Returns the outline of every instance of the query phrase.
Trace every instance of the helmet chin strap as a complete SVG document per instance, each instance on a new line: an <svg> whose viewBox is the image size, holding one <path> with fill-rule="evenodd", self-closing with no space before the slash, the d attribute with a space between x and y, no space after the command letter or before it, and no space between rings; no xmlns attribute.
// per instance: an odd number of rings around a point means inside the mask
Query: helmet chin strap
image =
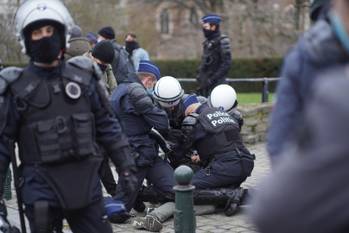
<svg viewBox="0 0 349 233"><path fill-rule="evenodd" d="M26 48L25 45L24 40L20 40L20 42L19 42L22 48L21 51L23 54L26 54L27 50L26 52Z"/></svg>

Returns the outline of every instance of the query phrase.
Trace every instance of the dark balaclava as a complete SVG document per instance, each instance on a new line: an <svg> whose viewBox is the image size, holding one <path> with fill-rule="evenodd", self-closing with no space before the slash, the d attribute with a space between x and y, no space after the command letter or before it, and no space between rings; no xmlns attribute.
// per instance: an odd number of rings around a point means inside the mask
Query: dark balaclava
<svg viewBox="0 0 349 233"><path fill-rule="evenodd" d="M55 31L51 37L45 37L41 39L36 41L32 41L31 43L29 55L34 62L47 63L51 63L55 60L58 59L59 54L61 50L60 37L58 33L56 32Z"/></svg>
<svg viewBox="0 0 349 233"><path fill-rule="evenodd" d="M139 46L139 45L137 41L125 41L125 47L127 51L131 56L133 51L134 50L140 47Z"/></svg>
<svg viewBox="0 0 349 233"><path fill-rule="evenodd" d="M26 37L27 38L26 43L27 53L31 60L35 62L45 63L49 64L58 59L59 54L65 46L64 35L62 28L55 23L42 21L30 26L30 28L25 31ZM53 35L50 37L44 37L38 40L31 40L31 32L41 27L47 25L52 25L55 29Z"/></svg>
<svg viewBox="0 0 349 233"><path fill-rule="evenodd" d="M214 38L218 33L219 35L219 24L215 24L216 26L216 30L212 31L213 30L208 30L204 28L203 27L203 31L205 38L210 39Z"/></svg>

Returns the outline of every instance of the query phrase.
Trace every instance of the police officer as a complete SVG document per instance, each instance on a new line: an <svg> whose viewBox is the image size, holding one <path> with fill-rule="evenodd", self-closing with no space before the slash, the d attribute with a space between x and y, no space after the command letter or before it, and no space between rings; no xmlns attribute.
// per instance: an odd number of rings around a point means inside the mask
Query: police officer
<svg viewBox="0 0 349 233"><path fill-rule="evenodd" d="M169 157L171 164L174 168L178 167L180 165L188 162L188 157L186 156L186 152L182 146L184 138L184 136L181 130L182 121L185 118L183 101L189 94L185 94L179 82L176 78L170 76L166 76L161 78L155 85L153 95L154 98L161 107L161 108L165 110L168 116L170 124L170 130L164 136L168 141L170 145L172 151ZM202 96L198 96L200 103L206 103L207 99Z"/></svg>
<svg viewBox="0 0 349 233"><path fill-rule="evenodd" d="M200 65L198 70L198 74L197 79L199 86L198 93L203 96L207 97L210 93L212 89L216 86L225 82L225 78L229 70L231 65L231 61L230 40L226 35L222 35L220 31L220 27L221 17L217 15L213 14L209 14L202 18L202 26L204 35L206 39L203 44L203 53Z"/></svg>
<svg viewBox="0 0 349 233"><path fill-rule="evenodd" d="M160 72L157 66L150 61L141 61L138 71L139 82L121 82L113 93L111 98L112 106L115 111L128 138L133 150L137 155L136 162L138 170L136 174L138 181L137 189L140 189L145 178L151 183L157 191L170 199L174 198L172 188L174 184L173 170L168 163L158 156L158 151L156 141L149 136L152 127L161 132L167 131L169 126L166 112L157 107L154 103L151 97L155 83L160 77ZM124 180L121 176L117 190L121 190L115 197L115 199L122 200L125 204L127 211L131 210L134 206L138 193L136 192L130 195L121 191L124 189ZM121 218L114 221L122 222L126 220Z"/></svg>
<svg viewBox="0 0 349 233"><path fill-rule="evenodd" d="M62 61L63 55L73 21L66 7L59 0L27 0L19 7L15 19L17 35L24 51L30 58L30 64L23 69L13 67L2 70L0 76L0 177L4 177L10 162L10 154L15 152L13 142L17 142L19 149L19 157L21 161L21 173L23 181L20 191L32 232L52 232L53 223L61 221L64 217L68 222L72 231L76 233L87 233L112 232L110 225L104 219L104 212L102 200L102 192L98 176L98 171L102 158L99 154L96 142L105 147L112 160L119 168L119 174L124 181L125 192L133 192L135 180L132 172L134 168L134 159L130 157L129 146L118 122L114 117L105 95L106 91L100 83L100 70L90 59L83 57L77 57L66 62ZM3 187L3 179L0 179L0 187Z"/></svg>
<svg viewBox="0 0 349 233"><path fill-rule="evenodd" d="M222 187L233 186L238 187L251 173L254 163L254 158L243 144L239 131L239 126L236 120L227 113L219 109L200 104L195 96L191 95L184 100L185 112L186 117L182 124L182 128L188 139L187 143L184 147L189 148L194 147L197 151L199 156L196 157L195 160L201 160L206 167L195 173L192 182L197 189L202 189Z"/></svg>
<svg viewBox="0 0 349 233"><path fill-rule="evenodd" d="M226 84L222 84L217 86L212 90L212 91L208 99L208 102L209 106L223 110L230 114L234 119L236 119L239 124L240 129L240 131L243 125L243 120L242 115L237 109L238 104L237 97L236 93L234 88Z"/></svg>
<svg viewBox="0 0 349 233"><path fill-rule="evenodd" d="M244 195L244 190L238 187L250 175L254 165L254 158L242 143L239 126L236 120L229 114L217 108L210 107L206 104L200 104L195 95L190 95L183 100L184 111L186 116L182 124L182 128L187 140L182 146L187 149L196 149L198 153L192 156L192 161L197 163L201 162L202 168L194 173L192 183L196 188L194 195L194 204L224 206L225 214L229 216L235 213ZM157 208L143 218L136 219L133 225L137 228L156 232L161 230L163 222L173 215L175 208L174 204L170 202Z"/></svg>

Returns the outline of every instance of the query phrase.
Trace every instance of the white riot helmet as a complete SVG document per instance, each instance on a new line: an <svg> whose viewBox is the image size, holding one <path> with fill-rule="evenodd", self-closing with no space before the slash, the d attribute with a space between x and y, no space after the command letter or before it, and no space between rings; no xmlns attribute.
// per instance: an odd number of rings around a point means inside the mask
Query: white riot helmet
<svg viewBox="0 0 349 233"><path fill-rule="evenodd" d="M228 111L235 107L237 103L237 96L235 91L234 88L226 84L222 84L217 86L213 89L209 98L209 102L210 106L218 108L222 108L223 110Z"/></svg>
<svg viewBox="0 0 349 233"><path fill-rule="evenodd" d="M62 35L62 43L64 47L68 47L68 43L70 36L70 31L74 24L74 22L68 10L62 2L58 0L27 0L19 7L16 13L15 19L16 31L16 35L22 47L22 52L26 53L28 38L25 38L25 30L35 23L42 21L50 21L56 23L61 26L63 30Z"/></svg>
<svg viewBox="0 0 349 233"><path fill-rule="evenodd" d="M179 82L176 78L170 76L166 76L161 78L157 82L154 88L153 96L159 103L162 107L167 108L173 107L177 105L180 101L181 97L184 95L184 91L181 86Z"/></svg>

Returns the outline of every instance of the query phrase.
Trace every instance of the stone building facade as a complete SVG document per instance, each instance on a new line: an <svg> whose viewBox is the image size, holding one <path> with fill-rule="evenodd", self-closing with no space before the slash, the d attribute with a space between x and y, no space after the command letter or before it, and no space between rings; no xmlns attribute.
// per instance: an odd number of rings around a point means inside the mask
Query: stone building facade
<svg viewBox="0 0 349 233"><path fill-rule="evenodd" d="M132 0L93 0L89 1L79 0L64 0L76 21L86 34L90 31L95 32L101 27L109 25L116 29L118 42L123 43L124 35L128 32L134 32L138 37L142 47L148 50L153 59L198 59L202 52L202 43L204 39L200 25L200 18L208 12L215 12L223 16L221 30L231 38L233 57L268 57L283 56L308 24L307 17L307 0L302 0L304 3L300 12L294 3L301 0L215 0ZM13 31L10 27L11 21L15 11L15 7L21 0L0 0L0 15L2 19L0 31L4 32L0 37L0 55L3 60L18 60L18 53L13 53L16 49ZM199 2L220 2L214 7L202 7ZM303 17L296 24L295 17L297 11Z"/></svg>
<svg viewBox="0 0 349 233"><path fill-rule="evenodd" d="M222 31L230 37L232 42L232 52L235 57L266 57L283 56L288 49L295 41L300 32L304 30L309 24L307 10L308 12L308 1L304 1L299 12L301 19L299 19L301 26L295 24L295 15L297 10L293 0L259 0L233 1L223 0L221 5L214 10L219 14L223 16ZM144 40L148 46L152 55L159 59L194 59L199 57L202 51L201 44L204 39L202 33L200 25L200 19L206 12L212 12L212 9L203 9L197 4L195 0L181 1L165 1L129 0L124 2L123 7L129 11L127 21L129 30L133 30L135 33L146 37Z"/></svg>

